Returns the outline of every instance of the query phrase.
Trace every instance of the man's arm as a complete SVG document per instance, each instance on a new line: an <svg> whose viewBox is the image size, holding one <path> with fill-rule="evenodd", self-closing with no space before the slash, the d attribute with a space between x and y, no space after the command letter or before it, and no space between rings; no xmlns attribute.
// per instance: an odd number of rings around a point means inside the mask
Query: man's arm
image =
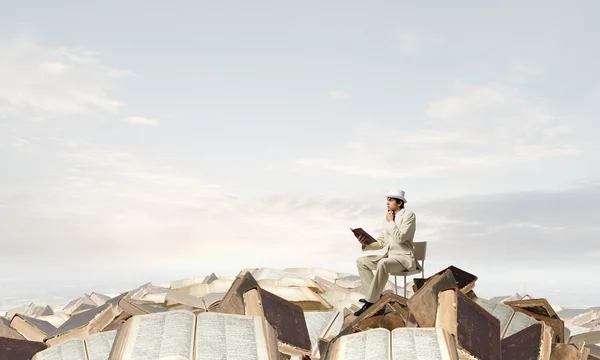
<svg viewBox="0 0 600 360"><path fill-rule="evenodd" d="M379 237L375 240L377 241L368 245L362 245L362 249L363 251L370 250L377 250L381 249L385 246L384 241L384 230L381 230Z"/></svg>
<svg viewBox="0 0 600 360"><path fill-rule="evenodd" d="M408 241L409 236L407 235L410 233L414 233L414 229L416 225L416 217L414 213L411 213L405 221L399 226L393 220L386 223L386 227L389 232L392 236L393 239L396 243L401 244Z"/></svg>

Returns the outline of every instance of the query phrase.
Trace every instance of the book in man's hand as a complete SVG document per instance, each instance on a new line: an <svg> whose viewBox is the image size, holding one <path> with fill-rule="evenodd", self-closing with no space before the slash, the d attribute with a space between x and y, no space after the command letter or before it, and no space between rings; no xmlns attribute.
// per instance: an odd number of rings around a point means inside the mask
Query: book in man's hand
<svg viewBox="0 0 600 360"><path fill-rule="evenodd" d="M376 239L374 238L363 229L361 228L356 228L354 229L350 228L350 229L358 240L361 234L365 236L366 244L369 245L372 243L376 242Z"/></svg>

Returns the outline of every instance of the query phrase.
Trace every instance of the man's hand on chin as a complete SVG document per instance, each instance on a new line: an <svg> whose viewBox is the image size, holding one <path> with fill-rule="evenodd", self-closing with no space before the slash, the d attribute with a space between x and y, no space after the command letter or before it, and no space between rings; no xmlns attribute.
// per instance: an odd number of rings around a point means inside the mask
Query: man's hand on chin
<svg viewBox="0 0 600 360"><path fill-rule="evenodd" d="M389 210L386 216L386 221L388 222L393 221L393 211Z"/></svg>

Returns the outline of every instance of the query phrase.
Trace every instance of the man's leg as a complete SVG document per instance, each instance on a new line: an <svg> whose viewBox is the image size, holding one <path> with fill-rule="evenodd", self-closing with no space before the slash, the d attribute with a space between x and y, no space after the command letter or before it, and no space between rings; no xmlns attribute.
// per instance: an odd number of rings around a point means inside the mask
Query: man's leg
<svg viewBox="0 0 600 360"><path fill-rule="evenodd" d="M355 316L359 316L377 301L389 277L389 273L392 272L402 271L406 269L398 260L389 258L380 259L377 264L375 274L370 286L365 293L365 299L366 301L362 308L354 313Z"/></svg>
<svg viewBox="0 0 600 360"><path fill-rule="evenodd" d="M399 260L391 258L384 258L378 262L374 277L370 287L366 293L366 297L365 298L367 302L372 303L376 302L379 298L379 296L383 290L389 278L391 272L398 272L407 270L405 267Z"/></svg>
<svg viewBox="0 0 600 360"><path fill-rule="evenodd" d="M356 263L363 290L363 294L365 294L371 286L374 277L373 274L373 270L376 270L377 266L377 262L374 260L376 257L372 255L367 255L369 256L364 256L357 258Z"/></svg>

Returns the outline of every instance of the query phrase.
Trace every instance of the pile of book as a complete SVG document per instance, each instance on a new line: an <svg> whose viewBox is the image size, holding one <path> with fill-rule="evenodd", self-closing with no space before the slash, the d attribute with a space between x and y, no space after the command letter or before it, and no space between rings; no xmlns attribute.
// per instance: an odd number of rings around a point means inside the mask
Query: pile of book
<svg viewBox="0 0 600 360"><path fill-rule="evenodd" d="M243 269L237 276L220 278L214 274L204 277L178 280L166 285L145 284L137 288L114 294L91 293L74 300L65 306L31 304L7 311L0 319L0 360L281 360L448 360L469 359L492 360L600 360L600 313L600 309L556 309L544 299L517 295L510 297L483 299L474 294L477 276L451 265L428 278L414 278L406 297L389 281L380 300L356 318L353 314L363 304L358 300L364 297L358 276L322 269L305 268L273 269Z"/></svg>

